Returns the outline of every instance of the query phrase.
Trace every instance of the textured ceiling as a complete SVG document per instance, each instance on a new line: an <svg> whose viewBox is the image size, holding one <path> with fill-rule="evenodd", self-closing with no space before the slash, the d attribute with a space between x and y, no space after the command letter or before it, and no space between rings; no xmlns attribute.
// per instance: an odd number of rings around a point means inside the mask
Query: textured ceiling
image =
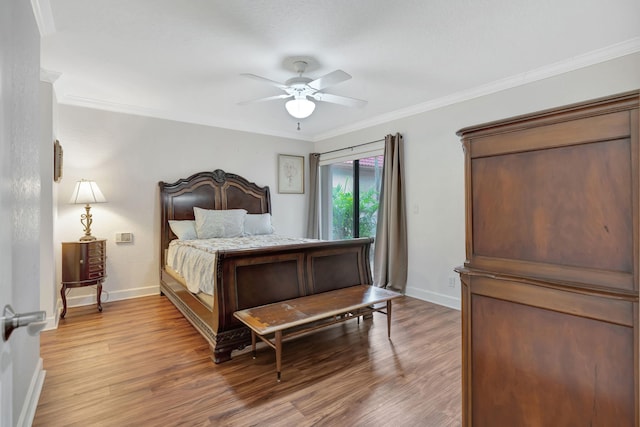
<svg viewBox="0 0 640 427"><path fill-rule="evenodd" d="M640 0L315 0L100 0L33 0L42 35L41 68L61 75L54 83L59 102L309 140L316 140L457 100L569 70L640 50ZM309 56L315 60L306 76L315 78L340 68L354 77L325 91L329 93L367 100L369 104L359 109L318 102L314 115L301 121L301 130L296 130L298 121L287 114L282 100L238 106L239 102L283 93L278 88L239 75L247 72L282 82L295 75L286 59L293 56Z"/></svg>

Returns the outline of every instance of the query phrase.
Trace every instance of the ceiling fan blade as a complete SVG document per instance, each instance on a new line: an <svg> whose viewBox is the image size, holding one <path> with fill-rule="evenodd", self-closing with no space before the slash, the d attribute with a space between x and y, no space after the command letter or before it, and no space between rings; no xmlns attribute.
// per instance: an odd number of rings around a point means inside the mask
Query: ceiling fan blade
<svg viewBox="0 0 640 427"><path fill-rule="evenodd" d="M341 70L337 70L316 79L308 83L308 86L316 90L321 90L330 86L332 86L347 80L351 79L351 75Z"/></svg>
<svg viewBox="0 0 640 427"><path fill-rule="evenodd" d="M265 82L280 89L285 90L289 87L288 86L282 83L277 82L263 77L248 73L242 73L239 75L246 77L259 81Z"/></svg>
<svg viewBox="0 0 640 427"><path fill-rule="evenodd" d="M316 93L309 96L318 101L333 103L342 105L350 107L356 107L360 108L365 106L367 103L367 101L361 100L359 99L325 93Z"/></svg>
<svg viewBox="0 0 640 427"><path fill-rule="evenodd" d="M238 105L245 105L255 103L280 99L284 99L292 97L294 95L284 94L280 94L282 95L277 95L269 97L261 98L258 99L239 102Z"/></svg>

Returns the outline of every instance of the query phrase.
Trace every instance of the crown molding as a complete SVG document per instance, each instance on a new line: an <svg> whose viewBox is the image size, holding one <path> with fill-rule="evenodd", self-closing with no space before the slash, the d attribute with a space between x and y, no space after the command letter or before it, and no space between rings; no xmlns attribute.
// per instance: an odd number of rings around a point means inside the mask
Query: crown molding
<svg viewBox="0 0 640 427"><path fill-rule="evenodd" d="M32 7L36 21L41 37L45 37L54 34L56 31L55 24L51 7L50 0L31 0Z"/></svg>
<svg viewBox="0 0 640 427"><path fill-rule="evenodd" d="M253 126L245 122L216 121L205 115L165 110L161 110L127 104L111 102L102 100L66 94L61 96L57 94L59 103L62 104L128 114L194 124L245 132L311 142L311 138L307 137L291 132L285 132Z"/></svg>
<svg viewBox="0 0 640 427"><path fill-rule="evenodd" d="M381 115L332 130L314 137L313 142L318 142L342 135L404 118L487 95L545 79L635 53L640 52L640 37L632 39L546 66L499 80L467 90Z"/></svg>

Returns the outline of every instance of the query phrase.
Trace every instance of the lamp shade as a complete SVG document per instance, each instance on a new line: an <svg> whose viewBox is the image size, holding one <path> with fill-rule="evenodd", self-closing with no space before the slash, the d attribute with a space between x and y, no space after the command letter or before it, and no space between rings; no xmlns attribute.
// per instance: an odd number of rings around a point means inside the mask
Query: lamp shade
<svg viewBox="0 0 640 427"><path fill-rule="evenodd" d="M101 203L106 202L106 200L95 181L82 180L77 182L74 189L69 203L74 204L86 204Z"/></svg>
<svg viewBox="0 0 640 427"><path fill-rule="evenodd" d="M304 97L299 97L301 98L296 98L285 103L285 107L288 113L293 117L301 119L309 117L313 112L315 108L315 103L311 101Z"/></svg>

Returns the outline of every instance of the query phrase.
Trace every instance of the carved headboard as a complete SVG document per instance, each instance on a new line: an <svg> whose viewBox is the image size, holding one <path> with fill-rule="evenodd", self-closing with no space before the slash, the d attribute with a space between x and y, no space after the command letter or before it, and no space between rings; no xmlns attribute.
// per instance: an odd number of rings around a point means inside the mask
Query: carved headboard
<svg viewBox="0 0 640 427"><path fill-rule="evenodd" d="M261 187L240 176L218 169L212 172L203 172L197 173L185 179L181 179L174 183L159 182L161 211L161 264L164 257L164 251L172 240L176 238L169 226L168 220L194 220L193 208L197 207L205 209L246 209L250 214L271 213L270 191L268 186Z"/></svg>

